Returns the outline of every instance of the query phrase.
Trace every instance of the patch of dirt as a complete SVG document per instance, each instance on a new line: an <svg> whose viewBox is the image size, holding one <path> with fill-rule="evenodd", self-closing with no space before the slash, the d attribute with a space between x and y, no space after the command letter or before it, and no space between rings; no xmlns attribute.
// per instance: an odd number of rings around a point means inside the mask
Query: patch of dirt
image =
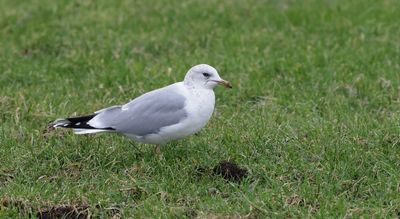
<svg viewBox="0 0 400 219"><path fill-rule="evenodd" d="M248 170L239 166L238 164L232 162L226 161L221 161L220 163L213 168L213 171L214 175L218 175L223 177L225 180L229 181L233 181L238 182L247 177L248 175Z"/></svg>
<svg viewBox="0 0 400 219"><path fill-rule="evenodd" d="M60 218L69 219L80 219L91 218L92 212L97 209L101 209L107 212L110 218L119 218L120 214L119 209L114 207L106 208L96 205L94 208L86 204L59 205L44 206L40 207L35 206L27 201L5 197L0 200L0 209L4 207L7 208L17 208L18 212L24 215L28 215L30 217L35 217L41 219L56 219Z"/></svg>
<svg viewBox="0 0 400 219"><path fill-rule="evenodd" d="M203 166L199 166L195 168L194 173L197 177L200 177L204 175L213 176L218 176L223 178L227 181L234 182L239 182L248 176L249 174L247 169L243 167L241 167L237 164L233 162L227 161L220 161L216 166L212 167L213 168Z"/></svg>
<svg viewBox="0 0 400 219"><path fill-rule="evenodd" d="M63 206L53 206L48 208L40 209L36 214L37 218L42 219L65 218L84 219L88 217L89 215L89 206L85 205L80 206L74 205L65 205Z"/></svg>

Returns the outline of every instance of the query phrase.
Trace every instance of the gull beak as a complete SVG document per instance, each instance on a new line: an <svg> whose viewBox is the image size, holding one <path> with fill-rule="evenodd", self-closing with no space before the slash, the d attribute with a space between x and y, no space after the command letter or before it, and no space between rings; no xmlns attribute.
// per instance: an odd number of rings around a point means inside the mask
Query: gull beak
<svg viewBox="0 0 400 219"><path fill-rule="evenodd" d="M232 88L232 84L228 81L222 79L218 81L216 81L216 82L221 85L225 86L227 88Z"/></svg>

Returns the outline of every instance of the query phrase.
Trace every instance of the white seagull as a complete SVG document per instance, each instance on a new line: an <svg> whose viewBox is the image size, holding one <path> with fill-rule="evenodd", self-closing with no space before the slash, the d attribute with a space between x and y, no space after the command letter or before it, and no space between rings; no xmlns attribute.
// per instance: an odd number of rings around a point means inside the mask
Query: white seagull
<svg viewBox="0 0 400 219"><path fill-rule="evenodd" d="M52 125L57 128L68 128L73 129L75 134L86 134L104 132L120 133L130 138L143 143L156 144L155 153L160 154L160 146L165 144L170 141L184 138L197 132L204 127L211 117L214 110L215 102L215 95L213 89L218 84L223 85L228 88L232 88L230 82L223 80L219 75L216 69L209 65L205 64L200 64L191 68L185 76L184 81L175 83L165 87L151 91L140 96L123 105L119 105L113 106L99 110L90 115L68 118L57 119Z"/></svg>

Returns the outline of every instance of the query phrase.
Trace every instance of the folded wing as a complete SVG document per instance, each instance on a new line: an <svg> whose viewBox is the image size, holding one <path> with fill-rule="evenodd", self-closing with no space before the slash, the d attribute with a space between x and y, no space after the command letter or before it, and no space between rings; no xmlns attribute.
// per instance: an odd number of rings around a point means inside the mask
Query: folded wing
<svg viewBox="0 0 400 219"><path fill-rule="evenodd" d="M143 95L122 106L115 106L99 111L97 115L87 123L90 125L97 128L105 128L110 127L114 129L115 131L129 134L133 134L137 136L143 136L159 132L161 128L178 123L187 117L187 112L184 110L186 98L180 94L170 86L168 87L150 92Z"/></svg>

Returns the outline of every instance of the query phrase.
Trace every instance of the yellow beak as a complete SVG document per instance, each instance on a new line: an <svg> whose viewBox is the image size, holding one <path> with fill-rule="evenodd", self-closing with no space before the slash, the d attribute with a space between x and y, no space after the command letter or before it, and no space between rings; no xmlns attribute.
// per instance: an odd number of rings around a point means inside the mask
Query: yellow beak
<svg viewBox="0 0 400 219"><path fill-rule="evenodd" d="M222 79L218 81L216 81L216 82L221 85L225 86L227 88L232 88L232 84L228 81Z"/></svg>

